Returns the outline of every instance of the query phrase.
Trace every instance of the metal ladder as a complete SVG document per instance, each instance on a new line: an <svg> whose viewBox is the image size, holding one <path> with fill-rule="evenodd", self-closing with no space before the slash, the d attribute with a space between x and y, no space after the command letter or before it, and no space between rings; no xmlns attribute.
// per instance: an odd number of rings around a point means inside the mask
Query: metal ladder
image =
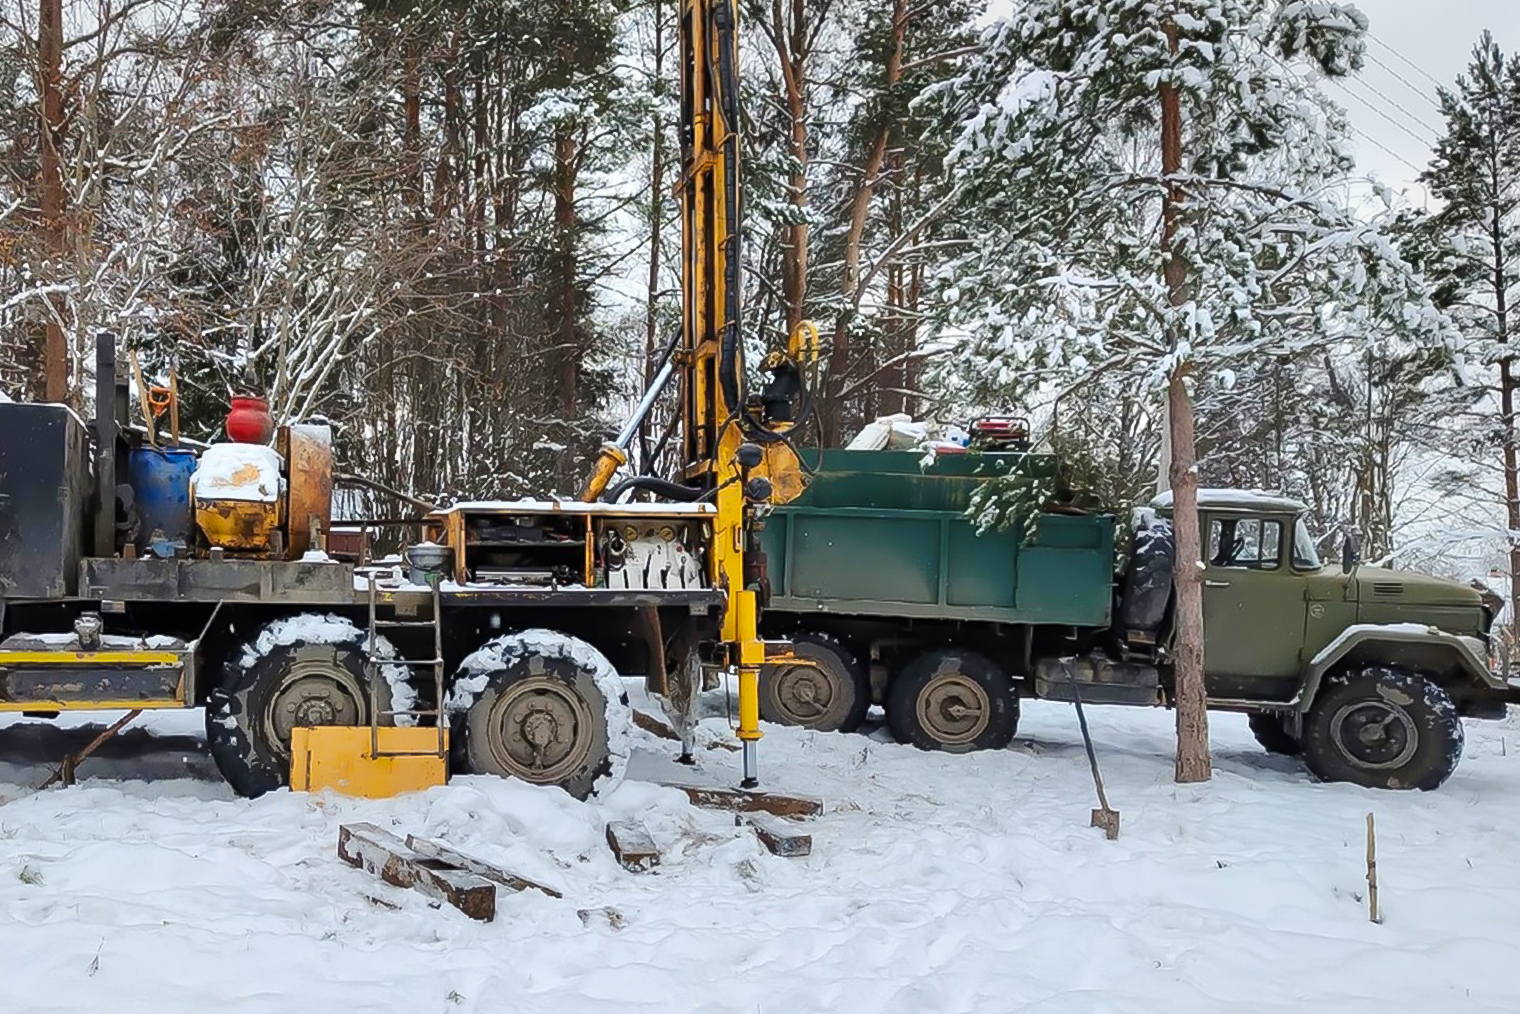
<svg viewBox="0 0 1520 1014"><path fill-rule="evenodd" d="M380 620L377 615L377 577L382 568L364 568L368 589L368 623L366 645L366 674L369 681L370 702L371 758L434 756L446 759L448 750L444 703L444 661L442 643L441 595L437 581L431 584L431 618L427 620ZM416 669L431 667L433 671L434 705L433 709L394 710L386 711L380 708L378 688L383 677L379 669L386 664ZM381 751L379 745L380 720L384 717L395 717L404 715L420 719L433 716L437 730L437 742L435 751ZM432 657L426 659L388 658L378 654L378 636L382 629L414 629L428 627L433 630Z"/></svg>

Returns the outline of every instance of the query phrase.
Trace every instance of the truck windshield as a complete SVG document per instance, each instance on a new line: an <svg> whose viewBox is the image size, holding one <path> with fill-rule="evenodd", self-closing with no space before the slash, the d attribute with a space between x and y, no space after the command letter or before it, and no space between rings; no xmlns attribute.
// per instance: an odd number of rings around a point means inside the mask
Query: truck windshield
<svg viewBox="0 0 1520 1014"><path fill-rule="evenodd" d="M1299 517L1295 522L1294 528L1293 551L1293 561L1295 568L1302 570L1317 570L1322 566L1314 541L1310 534L1303 518Z"/></svg>

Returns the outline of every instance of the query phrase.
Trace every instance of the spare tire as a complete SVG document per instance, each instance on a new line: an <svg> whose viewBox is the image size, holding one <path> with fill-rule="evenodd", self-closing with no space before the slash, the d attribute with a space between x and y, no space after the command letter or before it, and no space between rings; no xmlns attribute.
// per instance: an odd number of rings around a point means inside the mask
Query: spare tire
<svg viewBox="0 0 1520 1014"><path fill-rule="evenodd" d="M1161 628L1173 590L1173 572L1175 556L1175 539L1171 522L1153 518L1148 524L1137 528L1134 534L1129 564L1124 576L1118 614L1121 630L1155 632Z"/></svg>

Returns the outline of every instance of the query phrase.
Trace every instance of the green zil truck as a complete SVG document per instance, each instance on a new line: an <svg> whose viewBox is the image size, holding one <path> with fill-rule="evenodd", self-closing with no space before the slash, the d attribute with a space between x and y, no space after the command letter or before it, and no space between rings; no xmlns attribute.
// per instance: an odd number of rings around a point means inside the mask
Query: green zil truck
<svg viewBox="0 0 1520 1014"><path fill-rule="evenodd" d="M814 477L803 496L769 515L763 535L769 600L763 617L767 636L788 636L816 666L769 667L761 676L761 715L779 723L846 732L860 726L872 704L881 704L894 737L922 748L957 752L1005 747L1015 734L1022 698L1165 707L1175 700L1170 653L1174 545L1165 497L1140 510L1127 559L1117 561L1115 518L1070 509L1033 515L1033 529L979 530L966 515L972 491L996 475L1033 483L1056 476L1054 457L1027 453L940 454L930 463L917 451L825 450L809 457ZM1269 751L1301 756L1315 776L1373 787L1435 789L1454 771L1463 745L1462 717L1499 718L1520 698L1520 688L1490 672L1488 635L1495 615L1476 590L1416 573L1358 566L1352 552L1332 566L1321 560L1306 525L1304 505L1281 497L1227 490L1200 492L1208 707L1247 714L1256 739Z"/></svg>

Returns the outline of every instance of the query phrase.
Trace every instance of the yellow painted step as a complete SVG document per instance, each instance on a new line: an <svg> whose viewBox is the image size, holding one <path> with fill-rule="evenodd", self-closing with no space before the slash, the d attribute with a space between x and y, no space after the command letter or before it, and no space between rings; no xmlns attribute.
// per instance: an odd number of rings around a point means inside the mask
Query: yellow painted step
<svg viewBox="0 0 1520 1014"><path fill-rule="evenodd" d="M291 788L296 791L316 791L326 788L345 795L367 798L386 798L447 783L447 730L445 730L445 756L438 756L438 729L431 727L381 727L378 731L379 756L372 756L372 730L367 726L322 726L292 730Z"/></svg>

